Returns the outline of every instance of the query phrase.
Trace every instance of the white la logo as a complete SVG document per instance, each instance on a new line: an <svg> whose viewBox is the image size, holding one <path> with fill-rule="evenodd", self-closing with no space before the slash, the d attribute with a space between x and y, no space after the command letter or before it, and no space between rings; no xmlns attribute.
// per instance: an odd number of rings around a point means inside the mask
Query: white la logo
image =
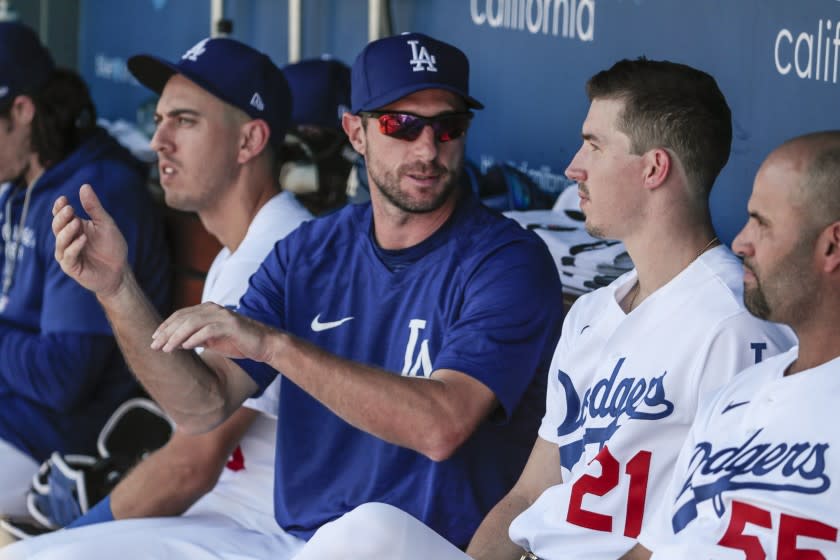
<svg viewBox="0 0 840 560"><path fill-rule="evenodd" d="M197 61L198 57L203 54L206 50L205 46L209 39L210 38L205 38L186 51L182 57L182 59L187 59L191 61Z"/></svg>
<svg viewBox="0 0 840 560"><path fill-rule="evenodd" d="M426 327L426 321L419 319L411 319L409 323L410 334L408 343L406 347L404 366L401 374L405 376L411 376L428 377L432 372L431 360L428 345L428 340L424 340L420 343L419 352L417 346L421 330Z"/></svg>
<svg viewBox="0 0 840 560"><path fill-rule="evenodd" d="M414 72L423 71L437 72L436 64L436 60L434 56L429 54L426 48L422 46L418 47L419 41L415 40L410 40L406 42L411 46L412 52L412 59L409 61Z"/></svg>

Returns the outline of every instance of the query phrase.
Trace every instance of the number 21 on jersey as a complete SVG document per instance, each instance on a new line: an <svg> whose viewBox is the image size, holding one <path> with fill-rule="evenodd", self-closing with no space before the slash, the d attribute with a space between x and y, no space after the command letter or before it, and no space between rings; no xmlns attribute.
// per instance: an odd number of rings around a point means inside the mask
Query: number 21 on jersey
<svg viewBox="0 0 840 560"><path fill-rule="evenodd" d="M631 538L637 537L642 527L650 464L652 453L644 450L637 452L623 467L611 453L608 446L604 446L592 461L600 464L602 473L598 476L587 474L580 477L572 486L567 521L573 524L594 530L609 532L613 532L613 520L612 516L594 512L583 508L584 497L588 494L601 497L617 488L623 475L629 477L629 483L627 495L625 524L623 534Z"/></svg>

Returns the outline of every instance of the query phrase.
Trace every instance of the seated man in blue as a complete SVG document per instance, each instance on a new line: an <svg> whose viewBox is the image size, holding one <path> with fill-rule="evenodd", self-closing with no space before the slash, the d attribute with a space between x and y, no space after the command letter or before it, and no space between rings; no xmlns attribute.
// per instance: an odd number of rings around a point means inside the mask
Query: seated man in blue
<svg viewBox="0 0 840 560"><path fill-rule="evenodd" d="M410 511L459 546L465 546L481 518L512 486L528 456L544 406L545 376L562 317L561 286L551 258L540 238L488 208L459 186L471 109L483 108L468 92L469 61L459 49L422 34L406 34L371 42L355 61L351 74L351 112L343 116L343 127L355 149L365 158L372 200L306 223L277 244L253 277L235 312L210 303L180 311L162 323L148 306L122 257L118 232L87 188L81 196L91 220L83 220L61 199L55 206L56 257L65 271L98 295L137 375L182 430L202 433L225 419L248 397L258 393L282 373L278 419L274 501L277 524L297 542L286 539L273 550L247 542L232 542L226 547L192 547L192 558L292 558L318 528L364 502L383 501ZM138 79L160 82L221 71L205 61L215 46L211 40L176 64L149 64ZM173 551L149 536L145 551L109 540L99 553L132 557L165 556ZM231 68L230 81L247 68ZM76 557L68 547L61 558ZM243 151L251 140L243 134Z"/></svg>
<svg viewBox="0 0 840 560"><path fill-rule="evenodd" d="M0 184L2 243L0 310L0 470L4 482L0 488L0 515L25 513L24 494L38 465L51 451L93 453L97 434L105 421L119 404L139 390L122 358L106 317L94 296L64 274L54 259L55 239L51 229L51 209L55 198L64 195L78 208L78 187L86 182L99 186L102 198L128 240L129 264L161 310L168 299L168 259L162 226L145 186L145 169L96 124L96 114L86 86L74 72L55 68L51 57L33 31L17 23L0 23Z"/></svg>

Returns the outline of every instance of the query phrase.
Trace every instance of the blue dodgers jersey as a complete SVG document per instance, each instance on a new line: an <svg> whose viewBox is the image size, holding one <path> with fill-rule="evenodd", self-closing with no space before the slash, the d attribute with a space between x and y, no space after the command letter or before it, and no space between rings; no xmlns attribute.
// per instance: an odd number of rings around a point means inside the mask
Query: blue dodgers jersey
<svg viewBox="0 0 840 560"><path fill-rule="evenodd" d="M0 188L0 221L3 225L0 247L7 248L13 233L22 240L7 304L0 311L0 337L8 332L28 334L40 341L31 343L41 355L27 357L23 360L31 371L8 371L29 347L12 347L13 357L0 350L1 377L14 377L13 384L0 381L0 438L15 445L39 461L46 459L52 451L93 453L100 428L116 407L139 390L118 349L104 312L93 294L79 285L62 271L54 256L55 238L51 228L53 203L64 194L79 215L88 217L81 208L78 192L81 184L90 183L126 238L129 250L129 261L141 286L161 313L169 304L169 261L162 220L146 187L146 169L102 129L98 129L91 137L65 159L45 171L33 188L26 221L22 232L18 232L24 203L25 187L7 184ZM70 378L67 371L56 371L47 356L58 350L47 346L60 343L49 337L100 335L105 338L90 364L80 370L81 378ZM11 262L0 253L0 275Z"/></svg>
<svg viewBox="0 0 840 560"><path fill-rule="evenodd" d="M392 504L414 515L458 546L465 546L488 510L511 488L528 458L544 408L545 375L562 322L562 296L558 275L546 247L539 238L465 194L449 221L424 243L427 253L405 268L392 272L377 257L371 230L371 206L349 206L336 214L309 222L278 244L251 281L238 312L292 333L342 357L383 368L396 374L425 377L443 367L472 375L493 390L501 405L448 460L437 463L413 451L390 444L351 426L285 378L280 394L274 512L282 528L307 539L318 527L361 504L374 501ZM265 365L242 359L239 363L264 388L276 373Z"/></svg>

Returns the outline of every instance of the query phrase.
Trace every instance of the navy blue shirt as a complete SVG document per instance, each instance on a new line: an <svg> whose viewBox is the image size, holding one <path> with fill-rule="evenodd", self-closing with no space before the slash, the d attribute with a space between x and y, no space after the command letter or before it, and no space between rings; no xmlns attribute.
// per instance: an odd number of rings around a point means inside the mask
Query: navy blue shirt
<svg viewBox="0 0 840 560"><path fill-rule="evenodd" d="M86 217L77 195L81 185L89 182L127 239L130 262L139 282L162 312L169 302L169 261L160 216L147 191L145 168L103 130L99 130L65 159L46 170L32 188L27 218L20 232L26 185L5 184L0 190L0 279L7 267L15 266L7 302L0 312L0 437L41 462L53 451L94 453L96 437L110 414L121 402L137 393L139 389L122 358L108 322L95 296L66 275L54 258L55 240L51 227L53 203L64 194L79 215ZM15 264L5 252L12 239L20 239L20 249Z"/></svg>
<svg viewBox="0 0 840 560"><path fill-rule="evenodd" d="M386 265L371 233L371 205L350 206L330 216L309 222L278 243L253 278L238 308L239 312L307 340L343 358L383 368L397 375L426 377L438 369L452 369L475 377L493 391L501 406L447 461L435 462L414 451L385 442L351 426L285 378L280 393L274 509L278 523L291 533L307 539L318 527L361 504L376 501L392 504L414 515L458 546L465 546L485 514L507 492L520 474L533 444L544 409L545 377L562 321L561 286L553 261L540 238L480 204L471 194L464 194L450 219L435 234L411 250L397 267ZM265 365L243 359L239 362L263 389L278 373Z"/></svg>

